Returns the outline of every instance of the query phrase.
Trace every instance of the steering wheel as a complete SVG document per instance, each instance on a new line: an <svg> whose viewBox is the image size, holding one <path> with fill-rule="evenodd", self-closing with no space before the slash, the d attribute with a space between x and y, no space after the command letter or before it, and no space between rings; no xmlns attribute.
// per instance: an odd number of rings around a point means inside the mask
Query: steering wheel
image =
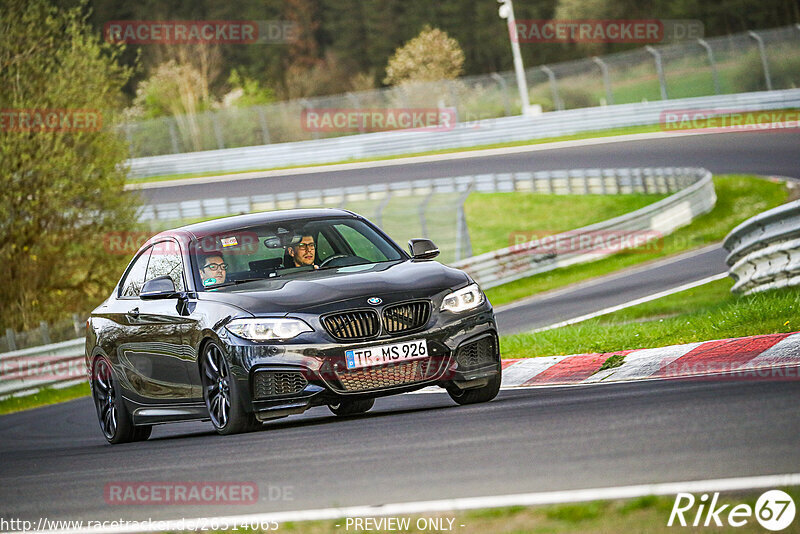
<svg viewBox="0 0 800 534"><path fill-rule="evenodd" d="M336 259L351 257L350 256L349 254L336 254L334 255L329 257L322 261L319 266L321 268L325 266L329 263Z"/></svg>

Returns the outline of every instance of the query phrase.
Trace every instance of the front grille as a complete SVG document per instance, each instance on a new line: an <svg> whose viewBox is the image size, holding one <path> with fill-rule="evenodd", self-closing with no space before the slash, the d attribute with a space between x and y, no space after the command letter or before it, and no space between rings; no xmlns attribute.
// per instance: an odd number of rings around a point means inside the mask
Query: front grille
<svg viewBox="0 0 800 534"><path fill-rule="evenodd" d="M328 316L323 319L323 325L331 336L338 340L351 340L364 339L376 336L379 330L379 321L377 313L373 310L360 310L356 311L349 311Z"/></svg>
<svg viewBox="0 0 800 534"><path fill-rule="evenodd" d="M337 377L345 391L363 391L416 383L431 378L435 375L438 369L433 358L422 359L376 367L341 372L337 372Z"/></svg>
<svg viewBox="0 0 800 534"><path fill-rule="evenodd" d="M306 379L300 372L292 371L282 371L278 372L266 371L260 371L255 373L254 378L254 397L259 399L282 395L294 394L303 391L308 383Z"/></svg>
<svg viewBox="0 0 800 534"><path fill-rule="evenodd" d="M482 367L496 362L495 338L492 336L488 336L466 344L457 349L456 358L459 370L468 370Z"/></svg>
<svg viewBox="0 0 800 534"><path fill-rule="evenodd" d="M405 332L417 329L427 324L430 314L430 303L421 301L395 305L386 307L383 312L383 326L385 331L391 334Z"/></svg>

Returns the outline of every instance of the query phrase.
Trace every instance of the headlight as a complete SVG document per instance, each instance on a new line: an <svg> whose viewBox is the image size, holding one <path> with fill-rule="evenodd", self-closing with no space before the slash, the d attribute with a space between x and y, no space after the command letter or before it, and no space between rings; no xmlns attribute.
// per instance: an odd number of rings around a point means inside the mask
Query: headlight
<svg viewBox="0 0 800 534"><path fill-rule="evenodd" d="M284 318L250 318L248 319L235 319L228 323L225 328L236 336L255 341L278 340L284 340L293 338L302 333L314 331L311 327L303 321L298 319Z"/></svg>
<svg viewBox="0 0 800 534"><path fill-rule="evenodd" d="M443 300L440 310L445 310L457 313L469 310L477 307L482 304L484 300L484 296L477 284L473 284L449 294Z"/></svg>

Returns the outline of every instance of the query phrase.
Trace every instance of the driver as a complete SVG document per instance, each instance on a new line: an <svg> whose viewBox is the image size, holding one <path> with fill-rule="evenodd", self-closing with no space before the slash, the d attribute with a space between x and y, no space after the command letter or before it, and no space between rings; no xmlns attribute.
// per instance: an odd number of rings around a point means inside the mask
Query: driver
<svg viewBox="0 0 800 534"><path fill-rule="evenodd" d="M227 267L228 267L221 254L214 254L207 257L200 268L200 275L204 286L214 285L224 283L226 279Z"/></svg>
<svg viewBox="0 0 800 534"><path fill-rule="evenodd" d="M320 268L314 263L316 255L316 247L313 236L305 233L299 243L287 246L287 251L294 263L293 267L313 266L316 269Z"/></svg>

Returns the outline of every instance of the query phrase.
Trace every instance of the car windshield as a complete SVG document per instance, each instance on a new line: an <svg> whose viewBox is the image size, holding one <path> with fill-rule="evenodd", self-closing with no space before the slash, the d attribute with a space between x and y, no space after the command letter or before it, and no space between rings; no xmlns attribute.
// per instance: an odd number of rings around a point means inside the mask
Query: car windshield
<svg viewBox="0 0 800 534"><path fill-rule="evenodd" d="M401 260L404 256L398 247L361 220L349 218L328 218L288 221L233 229L197 237L190 246L200 287L211 289L266 278L291 276L308 271Z"/></svg>

